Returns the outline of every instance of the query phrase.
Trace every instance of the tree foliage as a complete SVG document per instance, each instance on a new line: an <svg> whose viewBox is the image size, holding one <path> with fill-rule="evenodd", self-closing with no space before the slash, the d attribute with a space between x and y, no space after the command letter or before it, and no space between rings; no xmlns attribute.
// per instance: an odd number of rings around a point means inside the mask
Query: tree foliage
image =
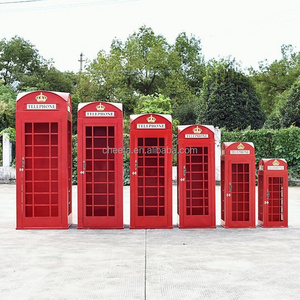
<svg viewBox="0 0 300 300"><path fill-rule="evenodd" d="M170 45L163 36L155 34L151 28L143 26L135 33L129 36L125 42L116 39L112 42L109 54L101 50L98 54L97 59L90 64L85 75L93 87L91 88L95 96L95 100L103 100L115 102L123 102L126 116L133 112L137 101L140 96L144 96L157 94L161 94L171 99L172 107L175 108L188 101L199 93L202 83L204 66L204 62L201 53L200 41L194 37L188 38L184 32L178 36L174 45Z"/></svg>
<svg viewBox="0 0 300 300"><path fill-rule="evenodd" d="M258 163L260 159L265 158L285 158L288 164L289 174L292 177L300 177L300 128L298 127L292 126L288 128L282 128L278 130L268 129L251 130L248 128L242 131L230 131L222 130L222 142L226 141L239 142L253 142L255 146L256 163Z"/></svg>
<svg viewBox="0 0 300 300"><path fill-rule="evenodd" d="M211 124L215 126L227 128L229 130L240 129L244 129L249 126L255 129L262 127L264 120L262 111L260 105L260 100L250 80L241 71L237 70L237 66L234 61L226 60L222 60L219 62L213 61L208 65L201 94L201 97L198 112L199 112L198 123L207 124Z"/></svg>
<svg viewBox="0 0 300 300"><path fill-rule="evenodd" d="M28 76L33 75L40 72L41 69L49 63L44 59L40 55L38 51L34 46L34 45L20 37L16 36L10 40L2 39L0 42L0 79L4 81L4 85L8 85L8 84L17 88L19 84L23 80L24 76Z"/></svg>
<svg viewBox="0 0 300 300"><path fill-rule="evenodd" d="M260 94L262 98L262 107L267 116L269 115L281 105L285 102L285 99L281 97L285 91L289 90L292 85L300 74L300 53L295 52L293 47L290 45L281 45L281 51L282 57L280 60L276 60L270 64L267 60L260 62L258 72L251 68L250 72L251 76L256 88Z"/></svg>
<svg viewBox="0 0 300 300"><path fill-rule="evenodd" d="M0 82L0 132L5 129L10 127L13 128L15 127L15 110L16 94L11 87Z"/></svg>
<svg viewBox="0 0 300 300"><path fill-rule="evenodd" d="M4 85L10 85L15 91L42 90L47 90L68 92L73 93L77 82L77 75L71 72L62 72L53 67L53 61L44 59L34 45L20 37L16 36L10 40L2 39L0 42L0 80L2 80Z"/></svg>
<svg viewBox="0 0 300 300"><path fill-rule="evenodd" d="M167 114L171 114L172 112L171 102L169 98L166 98L162 95L160 94L156 96L152 95L142 96L138 99L136 108L134 109L134 113L139 114L150 113Z"/></svg>
<svg viewBox="0 0 300 300"><path fill-rule="evenodd" d="M288 93L286 102L283 106L280 111L281 115L281 122L283 127L289 127L290 125L294 125L300 127L300 77L299 77L292 86Z"/></svg>
<svg viewBox="0 0 300 300"><path fill-rule="evenodd" d="M30 76L24 76L22 80L19 85L19 90L27 90L29 89L55 91L59 91L71 93L75 92L78 79L78 75L72 72L62 72L51 66L45 67L41 69L39 73L34 74Z"/></svg>

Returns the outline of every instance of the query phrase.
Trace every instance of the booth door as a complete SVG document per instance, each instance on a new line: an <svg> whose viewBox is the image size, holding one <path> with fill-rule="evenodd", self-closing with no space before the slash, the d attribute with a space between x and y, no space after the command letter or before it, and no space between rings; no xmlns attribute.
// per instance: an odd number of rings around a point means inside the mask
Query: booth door
<svg viewBox="0 0 300 300"><path fill-rule="evenodd" d="M114 217L116 213L115 192L116 194L116 184L123 184L121 183L117 183L115 179L116 156L113 151L115 147L115 126L92 126L85 126L85 139L83 143L83 169L84 173L83 180L83 213L84 220L92 219L96 217Z"/></svg>
<svg viewBox="0 0 300 300"><path fill-rule="evenodd" d="M284 215L285 215L284 206L284 196L283 177L275 177L267 176L267 191L266 200L264 203L265 207L264 208L265 213L264 220L267 226L272 227L272 225L277 226L281 223L286 222Z"/></svg>
<svg viewBox="0 0 300 300"><path fill-rule="evenodd" d="M132 196L135 214L134 219L135 226L151 228L165 227L167 223L167 197L165 171L167 164L165 149L166 141L166 137L145 137L137 136L135 138L137 153L135 154L134 169L136 173L136 179L132 183L135 188Z"/></svg>
<svg viewBox="0 0 300 300"><path fill-rule="evenodd" d="M211 188L209 182L209 167L211 163L209 156L209 146L198 146L196 147L185 147L185 151L183 155L183 170L179 171L184 175L183 179L179 183L182 187L182 195L184 203L184 214L186 217L186 225L195 226L212 226L214 212L214 208L210 200L213 197Z"/></svg>
<svg viewBox="0 0 300 300"><path fill-rule="evenodd" d="M58 155L59 151L58 122L27 122L24 124L25 152L22 156L22 165L24 169L23 183L24 193L24 226L35 226L35 220L45 218L44 223L39 221L37 224L44 226L48 226L55 225L60 215L59 192L59 162ZM51 218L56 220L52 225Z"/></svg>
<svg viewBox="0 0 300 300"><path fill-rule="evenodd" d="M228 194L231 199L231 221L236 222L250 222L250 184L249 177L250 179L249 172L250 168L249 167L249 163L237 163L231 162L231 182L229 182L229 192Z"/></svg>

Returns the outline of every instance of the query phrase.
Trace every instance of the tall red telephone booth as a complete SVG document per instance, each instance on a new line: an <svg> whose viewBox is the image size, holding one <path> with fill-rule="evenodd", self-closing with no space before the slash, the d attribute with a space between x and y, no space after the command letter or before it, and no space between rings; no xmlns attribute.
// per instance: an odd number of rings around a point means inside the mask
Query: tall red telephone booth
<svg viewBox="0 0 300 300"><path fill-rule="evenodd" d="M172 228L172 120L170 115L150 114L132 115L130 118L130 205L130 228Z"/></svg>
<svg viewBox="0 0 300 300"><path fill-rule="evenodd" d="M255 152L253 143L239 142L226 142L222 144L221 165L221 225L227 228L250 228L255 227Z"/></svg>
<svg viewBox="0 0 300 300"><path fill-rule="evenodd" d="M17 229L66 229L71 225L72 219L72 124L71 101L70 94L65 93L42 91L36 91L27 93L20 93L17 98L16 113L16 168L17 174L16 185L17 207Z"/></svg>
<svg viewBox="0 0 300 300"><path fill-rule="evenodd" d="M215 149L214 130L213 126L191 125L185 126L178 126L178 140L177 163L177 178L178 182L177 186L178 198L179 228L216 228L215 215Z"/></svg>
<svg viewBox="0 0 300 300"><path fill-rule="evenodd" d="M288 227L288 177L287 164L284 159L262 159L259 161L258 180L258 225L264 227Z"/></svg>
<svg viewBox="0 0 300 300"><path fill-rule="evenodd" d="M89 228L123 228L123 124L122 104L117 103L97 102L90 103L80 103L78 109L78 122L77 126L78 130L78 225L78 229Z"/></svg>

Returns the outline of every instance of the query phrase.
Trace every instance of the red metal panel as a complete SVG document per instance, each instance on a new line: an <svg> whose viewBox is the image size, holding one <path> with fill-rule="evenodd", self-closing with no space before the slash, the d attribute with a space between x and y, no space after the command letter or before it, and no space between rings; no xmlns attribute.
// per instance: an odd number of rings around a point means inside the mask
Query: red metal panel
<svg viewBox="0 0 300 300"><path fill-rule="evenodd" d="M215 215L215 151L214 130L213 126L190 125L188 126L178 126L178 145L177 158L178 175L177 179L179 215L179 228L216 228Z"/></svg>
<svg viewBox="0 0 300 300"><path fill-rule="evenodd" d="M24 93L19 94L17 99L16 120L16 162L17 178L16 182L17 206L17 229L66 229L71 225L72 219L72 201L71 197L72 179L72 154L71 156L72 130L71 99L70 94L42 91L36 91L36 92Z"/></svg>
<svg viewBox="0 0 300 300"><path fill-rule="evenodd" d="M144 115L138 115L131 116L130 137L130 211L130 228L172 228L172 125L170 115L148 114Z"/></svg>
<svg viewBox="0 0 300 300"><path fill-rule="evenodd" d="M221 224L226 228L236 228L255 227L255 153L253 143L238 142L236 143L222 143L221 168Z"/></svg>
<svg viewBox="0 0 300 300"><path fill-rule="evenodd" d="M78 228L123 228L123 126L122 105L118 103L96 102L80 104L78 108L78 179Z"/></svg>
<svg viewBox="0 0 300 300"><path fill-rule="evenodd" d="M261 159L259 163L259 168L258 175L259 179L258 184L259 213L258 218L258 225L265 227L288 227L288 177L287 164L284 159Z"/></svg>

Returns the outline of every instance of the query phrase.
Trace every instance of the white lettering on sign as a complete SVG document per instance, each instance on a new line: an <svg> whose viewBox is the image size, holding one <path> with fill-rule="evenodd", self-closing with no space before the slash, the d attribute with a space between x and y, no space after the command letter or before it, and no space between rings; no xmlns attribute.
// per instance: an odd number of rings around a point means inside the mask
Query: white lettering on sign
<svg viewBox="0 0 300 300"><path fill-rule="evenodd" d="M250 154L250 150L230 150L230 154Z"/></svg>
<svg viewBox="0 0 300 300"><path fill-rule="evenodd" d="M284 166L268 166L267 169L270 170L284 170Z"/></svg>
<svg viewBox="0 0 300 300"><path fill-rule="evenodd" d="M165 129L165 124L137 124L137 129Z"/></svg>
<svg viewBox="0 0 300 300"><path fill-rule="evenodd" d="M108 112L110 111L102 112L90 112L88 111L85 113L86 117L113 117L115 116L115 112Z"/></svg>
<svg viewBox="0 0 300 300"><path fill-rule="evenodd" d="M199 139L204 138L209 138L209 135L207 134L185 134L185 138L201 138Z"/></svg>
<svg viewBox="0 0 300 300"><path fill-rule="evenodd" d="M27 110L55 110L56 108L56 104L27 104Z"/></svg>

